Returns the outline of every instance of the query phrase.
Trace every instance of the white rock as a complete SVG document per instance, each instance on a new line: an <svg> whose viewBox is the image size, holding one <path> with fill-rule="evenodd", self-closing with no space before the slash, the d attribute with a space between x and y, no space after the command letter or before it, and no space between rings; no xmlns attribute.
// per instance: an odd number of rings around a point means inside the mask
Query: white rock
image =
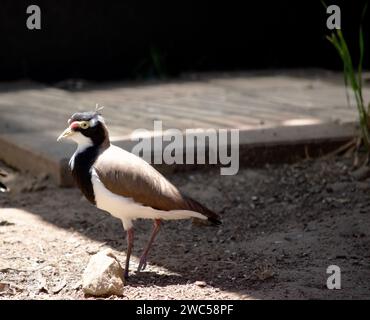
<svg viewBox="0 0 370 320"><path fill-rule="evenodd" d="M207 285L208 284L204 281L195 281L195 283L194 284L200 287L206 287Z"/></svg>
<svg viewBox="0 0 370 320"><path fill-rule="evenodd" d="M123 270L111 249L106 249L92 256L83 274L82 281L82 287L85 294L95 296L123 295L124 282L123 277Z"/></svg>

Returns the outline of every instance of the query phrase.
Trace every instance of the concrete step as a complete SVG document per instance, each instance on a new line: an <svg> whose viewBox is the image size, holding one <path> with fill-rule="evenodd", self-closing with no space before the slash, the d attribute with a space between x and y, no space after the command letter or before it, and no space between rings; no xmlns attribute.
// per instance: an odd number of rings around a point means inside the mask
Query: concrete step
<svg viewBox="0 0 370 320"><path fill-rule="evenodd" d="M56 142L56 138L67 125L66 121L74 112L94 109L96 103L105 106L103 113L110 131L111 141L130 151L135 143L130 140L132 131L142 128L153 132L153 120L162 120L163 129L175 128L183 131L190 128L215 129L226 128L240 130L240 165L257 165L266 162L288 160L295 157L293 152L301 157L308 145L323 150L311 150L313 155L335 147L357 134L356 124L357 114L355 106L348 107L341 74L320 70L282 71L239 74L198 76L196 80L152 83L143 85L122 83L94 84L86 84L79 90L70 90L33 83L0 83L0 159L17 169L30 171L35 174L48 173L58 185L69 187L72 183L68 168L68 160L75 147L71 144ZM195 167L193 166L170 166L161 165L157 167L165 172ZM370 90L366 84L364 95L366 101L370 101Z"/></svg>

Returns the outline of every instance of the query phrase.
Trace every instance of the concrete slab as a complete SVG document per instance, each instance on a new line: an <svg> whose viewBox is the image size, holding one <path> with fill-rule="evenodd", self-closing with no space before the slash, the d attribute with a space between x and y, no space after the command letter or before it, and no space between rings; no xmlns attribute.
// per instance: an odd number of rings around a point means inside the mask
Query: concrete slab
<svg viewBox="0 0 370 320"><path fill-rule="evenodd" d="M198 76L196 80L139 85L125 84L87 84L81 90L73 91L31 83L12 83L0 84L0 159L17 168L38 173L44 172L50 175L57 184L67 186L72 184L67 168L68 159L74 149L73 145L57 143L56 138L66 125L66 121L71 114L79 110L92 110L97 102L105 106L104 113L113 141L130 151L134 143L130 139L130 134L141 127L153 131L153 120L163 120L163 129L174 128L182 130L190 128L240 128L240 147L252 154L251 148L259 148L269 146L315 144L331 141L335 143L346 141L356 134L355 124L357 117L356 109L347 106L341 75L324 71L309 71L299 71L263 73L253 73L229 76ZM241 152L241 165L250 163L245 152ZM365 99L370 100L370 89L365 88Z"/></svg>

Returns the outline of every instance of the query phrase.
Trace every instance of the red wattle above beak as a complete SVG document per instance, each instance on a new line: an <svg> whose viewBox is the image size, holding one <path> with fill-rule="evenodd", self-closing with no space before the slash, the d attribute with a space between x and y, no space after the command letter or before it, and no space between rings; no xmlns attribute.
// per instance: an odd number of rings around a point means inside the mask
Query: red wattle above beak
<svg viewBox="0 0 370 320"><path fill-rule="evenodd" d="M74 123L73 121L70 125L71 130L72 129L76 129L79 128L79 124L76 120Z"/></svg>

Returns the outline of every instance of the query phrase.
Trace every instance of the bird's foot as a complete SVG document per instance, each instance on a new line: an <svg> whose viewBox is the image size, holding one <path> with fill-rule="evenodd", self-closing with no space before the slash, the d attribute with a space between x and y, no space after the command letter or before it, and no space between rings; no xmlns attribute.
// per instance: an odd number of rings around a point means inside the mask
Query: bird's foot
<svg viewBox="0 0 370 320"><path fill-rule="evenodd" d="M147 265L147 260L146 255L143 255L140 259L140 260L137 271L140 272L140 271L144 271Z"/></svg>
<svg viewBox="0 0 370 320"><path fill-rule="evenodd" d="M129 272L126 268L126 270L124 270L124 274L123 275L125 280L127 280L129 277Z"/></svg>

